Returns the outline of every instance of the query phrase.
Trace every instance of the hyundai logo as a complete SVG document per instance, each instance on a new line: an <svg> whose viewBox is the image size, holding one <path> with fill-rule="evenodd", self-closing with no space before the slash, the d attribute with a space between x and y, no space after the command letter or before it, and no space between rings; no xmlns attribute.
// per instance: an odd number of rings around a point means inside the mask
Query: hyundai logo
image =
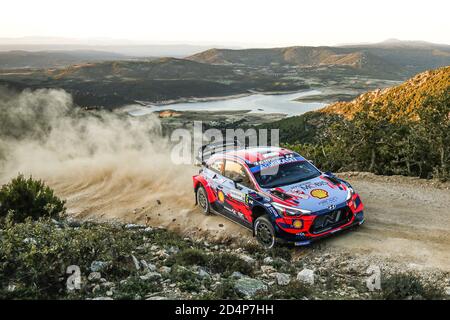
<svg viewBox="0 0 450 320"><path fill-rule="evenodd" d="M337 206L333 204L333 205L328 206L329 211L330 210L334 210L336 207Z"/></svg>

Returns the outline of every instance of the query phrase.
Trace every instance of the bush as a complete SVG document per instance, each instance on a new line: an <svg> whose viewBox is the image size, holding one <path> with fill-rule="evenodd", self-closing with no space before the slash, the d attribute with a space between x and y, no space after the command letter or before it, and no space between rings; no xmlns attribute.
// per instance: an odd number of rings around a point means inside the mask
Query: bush
<svg viewBox="0 0 450 320"><path fill-rule="evenodd" d="M302 299L306 297L310 298L313 293L311 287L296 280L292 280L288 285L284 286L274 286L271 290L273 293L270 299ZM267 294L263 295L259 295L254 298L256 299L266 299L268 298Z"/></svg>
<svg viewBox="0 0 450 320"><path fill-rule="evenodd" d="M193 265L206 266L207 260L207 255L200 250L198 249L194 249L191 248L181 251L172 258L168 263L169 265L174 263L182 265Z"/></svg>
<svg viewBox="0 0 450 320"><path fill-rule="evenodd" d="M221 253L216 255L212 255L208 265L212 272L228 275L236 271L238 271L244 274L251 275L253 269L250 264L239 257L233 254L225 253Z"/></svg>
<svg viewBox="0 0 450 320"><path fill-rule="evenodd" d="M23 175L19 175L9 183L2 186L0 190L0 219L4 220L8 214L12 214L12 219L16 222L22 222L29 217L34 220L44 217L59 219L65 212L65 202L56 197L52 189L45 185L43 181L39 180L35 180L31 177L26 180Z"/></svg>
<svg viewBox="0 0 450 320"><path fill-rule="evenodd" d="M89 274L92 261L97 260L109 262L104 272L108 274L108 280L113 281L136 275L136 270L131 262L131 268L123 264L123 255L128 254L127 259L131 261L129 253L142 244L142 234L111 225L83 224L78 228L73 228L63 225L59 226L45 218L36 222L28 221L21 223L17 223L7 218L0 239L0 299L53 299L66 295L67 266L78 265L83 276ZM15 291L6 290L9 285L14 285Z"/></svg>
<svg viewBox="0 0 450 320"><path fill-rule="evenodd" d="M388 277L382 281L382 288L381 297L385 299L394 300L398 300L405 299L411 297L414 299L435 299L443 297L443 292L432 284L424 285L417 276L413 275L400 273L401 274L395 274Z"/></svg>

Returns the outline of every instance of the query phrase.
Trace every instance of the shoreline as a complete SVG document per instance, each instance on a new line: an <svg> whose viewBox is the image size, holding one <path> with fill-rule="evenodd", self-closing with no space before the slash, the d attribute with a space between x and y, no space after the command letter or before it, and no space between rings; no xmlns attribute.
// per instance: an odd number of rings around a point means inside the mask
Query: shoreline
<svg viewBox="0 0 450 320"><path fill-rule="evenodd" d="M257 91L249 90L248 92L242 93L223 96L200 97L188 98L183 98L167 100L162 102L154 103L152 102L135 100L133 101L141 106L150 108L155 107L162 107L173 104L186 103L212 102L217 101L229 100L241 98L254 95L281 95L288 94L301 93L309 91L318 90L313 88L298 90L282 91Z"/></svg>

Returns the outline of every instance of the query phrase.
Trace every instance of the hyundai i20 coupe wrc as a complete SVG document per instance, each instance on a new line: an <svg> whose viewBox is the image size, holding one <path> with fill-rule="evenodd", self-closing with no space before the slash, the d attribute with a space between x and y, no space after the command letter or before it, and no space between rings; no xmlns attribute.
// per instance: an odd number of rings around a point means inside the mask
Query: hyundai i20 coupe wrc
<svg viewBox="0 0 450 320"><path fill-rule="evenodd" d="M278 243L292 243L297 246L308 245L314 241L352 227L361 225L364 221L363 204L359 196L349 183L328 172L322 172L309 161L297 153L284 148L272 147L261 147L216 151L214 147L209 147L209 158L202 162L202 167L198 175L193 176L196 203L200 206L204 214L217 213L252 230L253 234L264 247L271 248ZM199 153L206 151L204 146Z"/></svg>

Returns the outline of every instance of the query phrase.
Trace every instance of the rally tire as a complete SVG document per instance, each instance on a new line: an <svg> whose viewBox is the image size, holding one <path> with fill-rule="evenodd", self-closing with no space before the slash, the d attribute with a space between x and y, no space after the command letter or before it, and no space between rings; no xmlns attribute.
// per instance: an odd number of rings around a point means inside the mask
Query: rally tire
<svg viewBox="0 0 450 320"><path fill-rule="evenodd" d="M267 215L262 215L255 220L254 227L254 233L256 238L261 245L267 249L270 249L274 247L276 243L275 231L272 224L269 219Z"/></svg>
<svg viewBox="0 0 450 320"><path fill-rule="evenodd" d="M210 214L210 202L209 204L207 193L204 187L202 186L200 186L197 190L196 195L196 199L197 203L201 209L203 213L203 214L208 215Z"/></svg>

